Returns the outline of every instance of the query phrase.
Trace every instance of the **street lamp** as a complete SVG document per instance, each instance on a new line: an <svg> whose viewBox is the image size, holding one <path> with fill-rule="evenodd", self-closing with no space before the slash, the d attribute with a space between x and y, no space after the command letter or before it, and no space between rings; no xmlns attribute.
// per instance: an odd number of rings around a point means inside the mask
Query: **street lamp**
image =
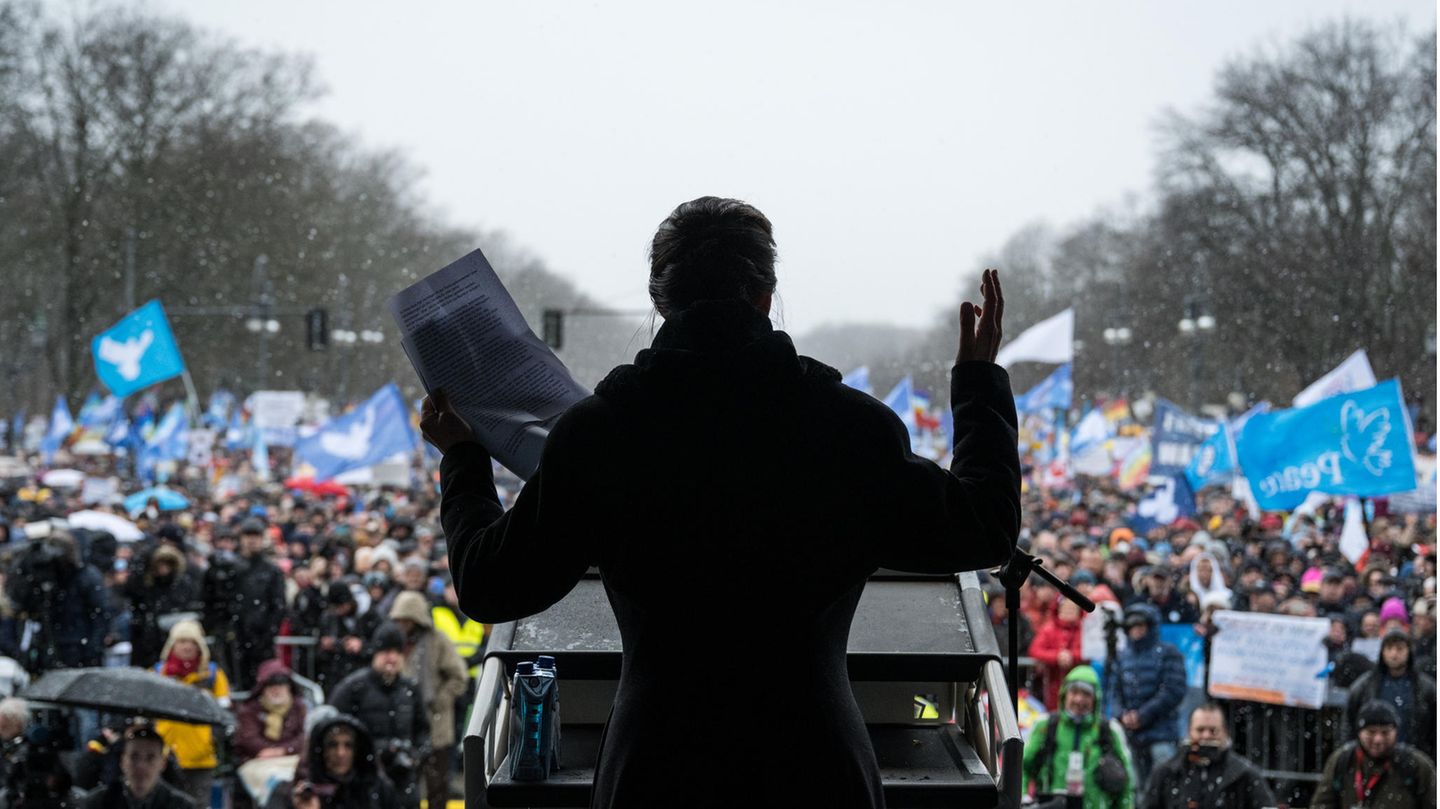
<svg viewBox="0 0 1440 809"><path fill-rule="evenodd" d="M1184 317L1178 322L1178 330L1183 337L1191 339L1192 369L1191 389L1192 393L1192 410L1198 411L1201 404L1201 385L1204 369L1204 362L1202 340L1216 329L1217 321L1204 307L1198 298L1190 297L1185 300Z"/></svg>
<svg viewBox="0 0 1440 809"><path fill-rule="evenodd" d="M1114 373L1117 393L1124 396L1124 372L1121 367L1121 349L1130 344L1133 338L1132 330L1127 326L1120 325L1105 328L1102 333L1102 337L1107 345L1111 346L1112 352L1112 366Z"/></svg>

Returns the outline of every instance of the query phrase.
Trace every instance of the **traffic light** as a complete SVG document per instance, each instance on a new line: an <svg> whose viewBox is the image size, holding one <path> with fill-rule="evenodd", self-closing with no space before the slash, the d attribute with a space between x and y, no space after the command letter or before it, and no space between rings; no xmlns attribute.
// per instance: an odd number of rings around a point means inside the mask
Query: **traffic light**
<svg viewBox="0 0 1440 809"><path fill-rule="evenodd" d="M542 334L544 342L553 350L560 350L563 345L563 333L564 311L556 309L545 309L542 315Z"/></svg>
<svg viewBox="0 0 1440 809"><path fill-rule="evenodd" d="M322 351L327 348L329 337L327 309L321 308L313 308L306 313L306 340L308 349L312 351Z"/></svg>

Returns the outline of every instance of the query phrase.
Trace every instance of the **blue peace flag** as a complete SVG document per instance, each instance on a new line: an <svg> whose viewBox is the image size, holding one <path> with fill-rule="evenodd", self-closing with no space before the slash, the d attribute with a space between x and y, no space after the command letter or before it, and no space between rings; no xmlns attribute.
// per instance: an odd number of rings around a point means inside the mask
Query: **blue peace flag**
<svg viewBox="0 0 1440 809"><path fill-rule="evenodd" d="M1196 513L1195 496L1185 475L1169 475L1137 504L1135 515L1130 519L1130 527L1139 535L1143 535L1156 526L1168 526L1183 517L1193 517Z"/></svg>
<svg viewBox="0 0 1440 809"><path fill-rule="evenodd" d="M137 472L142 480L153 480L156 466L163 461L178 460L188 457L188 445L189 419L181 402L175 402L162 418L139 451L136 460Z"/></svg>
<svg viewBox="0 0 1440 809"><path fill-rule="evenodd" d="M350 470L372 466L398 453L411 451L415 448L416 436L411 428L409 411L397 387L391 383L383 387L353 411L331 420L315 433L296 442L294 452L297 468L303 464L313 468L313 478L318 481L329 480Z"/></svg>
<svg viewBox="0 0 1440 809"><path fill-rule="evenodd" d="M160 301L152 300L124 317L109 329L94 337L91 344L97 375L102 383L116 396L123 397L157 383L181 375L186 368Z"/></svg>
<svg viewBox="0 0 1440 809"><path fill-rule="evenodd" d="M1019 413L1036 412L1051 409L1067 410L1071 407L1073 398L1073 386L1072 363L1064 363L1042 381L1023 394L1016 397L1016 408Z"/></svg>
<svg viewBox="0 0 1440 809"><path fill-rule="evenodd" d="M1249 419L1237 441L1238 459L1259 506L1266 510L1293 510L1312 492L1369 497L1414 490L1416 478L1412 436L1398 379L1392 379L1367 389L1339 394L1305 407L1258 414Z"/></svg>

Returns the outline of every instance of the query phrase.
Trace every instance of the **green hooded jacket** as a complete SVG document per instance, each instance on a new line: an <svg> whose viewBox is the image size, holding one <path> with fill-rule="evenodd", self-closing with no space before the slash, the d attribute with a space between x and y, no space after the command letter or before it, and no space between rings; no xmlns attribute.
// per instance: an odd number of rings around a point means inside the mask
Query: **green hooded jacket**
<svg viewBox="0 0 1440 809"><path fill-rule="evenodd" d="M1064 794L1066 772L1071 751L1079 749L1084 757L1086 780L1083 798L1084 809L1133 809L1135 796L1133 767L1122 729L1112 721L1104 723L1112 738L1111 753L1122 761L1129 777L1124 793L1113 798L1094 783L1093 774L1102 755L1099 734L1101 725L1093 713L1078 725L1063 713L1064 696L1071 684L1078 681L1088 682L1095 689L1097 711L1102 702L1098 676L1091 666L1083 664L1072 669L1063 682L1060 695L1062 709L1036 722L1024 746L1023 759L1024 791L1028 792L1033 786L1038 793ZM1054 755L1041 772L1042 763L1039 759L1051 722L1061 722L1057 728Z"/></svg>

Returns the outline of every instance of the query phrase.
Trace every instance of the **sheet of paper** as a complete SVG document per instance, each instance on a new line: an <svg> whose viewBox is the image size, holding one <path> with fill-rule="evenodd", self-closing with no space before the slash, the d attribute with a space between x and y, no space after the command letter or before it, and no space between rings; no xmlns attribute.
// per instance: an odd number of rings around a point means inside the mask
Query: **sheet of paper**
<svg viewBox="0 0 1440 809"><path fill-rule="evenodd" d="M427 392L440 388L491 455L522 479L528 479L537 468L548 431L563 412L590 392L574 380L564 365L532 331L486 258L478 249L395 295L388 304L402 336L401 343Z"/></svg>

